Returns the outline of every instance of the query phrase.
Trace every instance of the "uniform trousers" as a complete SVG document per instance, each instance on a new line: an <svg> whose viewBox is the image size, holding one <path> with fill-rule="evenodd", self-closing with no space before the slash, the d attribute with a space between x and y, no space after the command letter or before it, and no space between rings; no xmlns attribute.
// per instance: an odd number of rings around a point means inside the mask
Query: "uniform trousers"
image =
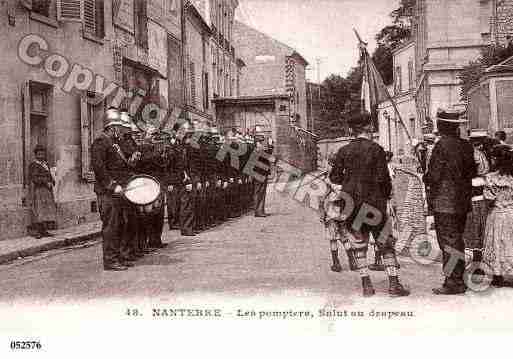
<svg viewBox="0 0 513 359"><path fill-rule="evenodd" d="M173 191L167 191L167 200L168 222L170 229L175 229L180 228L180 205L181 201L180 197L183 190L183 186L179 185L173 185Z"/></svg>
<svg viewBox="0 0 513 359"><path fill-rule="evenodd" d="M253 198L255 213L255 215L264 215L265 213L265 203L267 188L267 176L263 182L257 181L259 180L254 181L254 194Z"/></svg>
<svg viewBox="0 0 513 359"><path fill-rule="evenodd" d="M195 217L194 209L195 203L195 189L188 191L185 186L181 189L180 198L180 227L182 235L190 235L194 233Z"/></svg>
<svg viewBox="0 0 513 359"><path fill-rule="evenodd" d="M444 286L448 287L455 286L464 285L465 258L464 257L465 244L463 238L463 233L465 229L467 214L458 214L434 212L435 227L438 243L443 255L443 271L446 278Z"/></svg>
<svg viewBox="0 0 513 359"><path fill-rule="evenodd" d="M122 198L117 196L113 196L109 194L98 194L98 205L100 216L102 223L102 237L103 259L104 265L110 265L122 262L122 260L130 255L130 236L128 232L129 228L126 218L128 217L128 207Z"/></svg>

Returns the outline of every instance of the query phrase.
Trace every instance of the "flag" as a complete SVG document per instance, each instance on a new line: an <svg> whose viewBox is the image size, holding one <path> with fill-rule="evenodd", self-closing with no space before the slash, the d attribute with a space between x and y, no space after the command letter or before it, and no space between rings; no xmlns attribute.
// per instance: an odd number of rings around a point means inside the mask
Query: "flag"
<svg viewBox="0 0 513 359"><path fill-rule="evenodd" d="M383 102L389 99L388 91L381 76L367 50L364 43L360 42L360 51L363 77L362 78L361 101L362 99L362 110L370 113L374 123L377 124L378 117L377 112L378 104Z"/></svg>
<svg viewBox="0 0 513 359"><path fill-rule="evenodd" d="M397 109L396 105L387 88L382 77L367 50L366 45L361 39L356 31L354 31L359 41L360 57L360 61L362 68L362 87L361 92L362 110L370 113L374 125L377 131L378 125L378 104L386 101L390 101L398 119L404 129L409 140L412 139L408 129L404 123Z"/></svg>

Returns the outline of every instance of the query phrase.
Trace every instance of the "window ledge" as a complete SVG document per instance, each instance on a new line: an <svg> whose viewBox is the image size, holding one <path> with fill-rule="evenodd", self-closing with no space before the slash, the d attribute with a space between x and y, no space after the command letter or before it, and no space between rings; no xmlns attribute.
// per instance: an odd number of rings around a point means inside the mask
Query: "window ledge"
<svg viewBox="0 0 513 359"><path fill-rule="evenodd" d="M59 27L58 22L54 19L44 16L35 12L30 12L30 19L33 20L40 22L52 27L57 28Z"/></svg>
<svg viewBox="0 0 513 359"><path fill-rule="evenodd" d="M83 31L83 38L89 40L98 44L104 45L105 41L104 39L96 36L85 31Z"/></svg>

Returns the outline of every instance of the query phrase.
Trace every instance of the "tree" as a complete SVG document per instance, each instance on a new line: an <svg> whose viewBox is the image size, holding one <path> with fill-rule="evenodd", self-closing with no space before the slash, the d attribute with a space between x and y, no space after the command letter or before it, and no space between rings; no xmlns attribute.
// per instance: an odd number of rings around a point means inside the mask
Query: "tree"
<svg viewBox="0 0 513 359"><path fill-rule="evenodd" d="M395 9L390 15L392 19L392 24L386 26L377 33L375 37L378 45L372 54L372 58L383 78L386 85L389 85L393 83L393 56L392 52L395 47L408 40L411 36L411 29L414 13L414 9L416 4L416 0L401 0L399 8Z"/></svg>
<svg viewBox="0 0 513 359"><path fill-rule="evenodd" d="M342 76L333 74L327 78L322 82L323 91L321 117L322 121L320 121L316 129L317 134L322 138L334 138L344 136L347 134L347 127L343 120L343 113L345 109L346 103L349 99L349 89L346 81Z"/></svg>
<svg viewBox="0 0 513 359"><path fill-rule="evenodd" d="M466 66L462 70L458 76L462 83L461 96L462 101L466 101L468 96L468 92L475 86L477 85L486 68L497 64L513 56L513 44L511 43L506 46L504 46L497 44L490 45L482 49L480 57L476 61L472 61Z"/></svg>

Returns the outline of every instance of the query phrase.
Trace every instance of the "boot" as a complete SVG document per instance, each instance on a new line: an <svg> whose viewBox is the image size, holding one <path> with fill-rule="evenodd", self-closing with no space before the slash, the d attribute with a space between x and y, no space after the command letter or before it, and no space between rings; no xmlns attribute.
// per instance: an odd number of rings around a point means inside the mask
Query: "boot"
<svg viewBox="0 0 513 359"><path fill-rule="evenodd" d="M340 272L342 271L342 267L339 261L338 254L338 250L332 250L331 253L332 255L332 259L333 263L331 267L331 270L335 272Z"/></svg>
<svg viewBox="0 0 513 359"><path fill-rule="evenodd" d="M374 295L375 293L371 280L369 276L365 276L361 278L362 282L363 294L364 297L370 297Z"/></svg>
<svg viewBox="0 0 513 359"><path fill-rule="evenodd" d="M500 288L504 286L504 277L501 275L493 275L493 279L492 280L491 285L495 287Z"/></svg>
<svg viewBox="0 0 513 359"><path fill-rule="evenodd" d="M408 296L410 293L410 291L404 288L400 282L397 276L389 276L389 295L392 297L397 297Z"/></svg>
<svg viewBox="0 0 513 359"><path fill-rule="evenodd" d="M376 271L383 271L385 270L384 266L382 262L382 255L380 251L376 249L375 250L375 263L369 265L369 270Z"/></svg>

